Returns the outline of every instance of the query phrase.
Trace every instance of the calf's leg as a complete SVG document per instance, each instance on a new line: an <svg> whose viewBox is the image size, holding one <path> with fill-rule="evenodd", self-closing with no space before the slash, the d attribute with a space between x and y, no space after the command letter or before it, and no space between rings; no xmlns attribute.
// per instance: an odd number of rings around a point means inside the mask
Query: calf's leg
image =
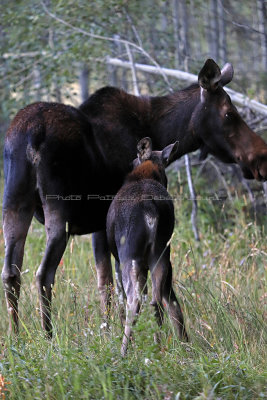
<svg viewBox="0 0 267 400"><path fill-rule="evenodd" d="M115 269L116 289L116 294L118 299L119 311L120 320L122 324L123 327L125 323L125 310L124 303L125 295L123 287L122 279L122 275L121 268L120 264L118 260L115 260Z"/></svg>
<svg viewBox="0 0 267 400"><path fill-rule="evenodd" d="M146 284L146 274L142 260L132 260L127 262L123 264L122 277L123 285L127 300L126 311L126 320L124 334L121 349L121 354L123 357L126 355L128 346L129 339L131 335L133 325L140 310L143 289Z"/></svg>
<svg viewBox="0 0 267 400"><path fill-rule="evenodd" d="M169 259L167 262L167 269L166 273L167 273L165 284L163 290L163 298L166 304L168 313L169 313L172 322L181 339L187 341L188 341L188 336L185 327L184 320L181 308L178 301L172 286L172 267Z"/></svg>
<svg viewBox="0 0 267 400"><path fill-rule="evenodd" d="M163 306L162 302L163 290L165 282L166 276L166 272L165 263L163 259L160 259L153 267L151 270L152 288L152 300L150 304L153 306L157 323L161 328L163 321ZM155 333L154 338L155 343L160 341L160 335Z"/></svg>

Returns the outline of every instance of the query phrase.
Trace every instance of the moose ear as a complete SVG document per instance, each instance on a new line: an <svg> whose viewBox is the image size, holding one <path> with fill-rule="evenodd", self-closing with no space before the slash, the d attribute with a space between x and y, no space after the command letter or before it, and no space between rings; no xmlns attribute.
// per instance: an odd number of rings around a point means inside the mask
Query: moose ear
<svg viewBox="0 0 267 400"><path fill-rule="evenodd" d="M149 137L145 137L138 142L137 147L137 155L140 162L142 162L149 159L151 157L152 149L152 142L150 138Z"/></svg>
<svg viewBox="0 0 267 400"><path fill-rule="evenodd" d="M179 142L177 141L173 144L169 145L162 150L162 154L161 155L163 164L165 168L171 163L175 160L177 159L177 154L179 146Z"/></svg>
<svg viewBox="0 0 267 400"><path fill-rule="evenodd" d="M232 81L234 73L234 70L232 64L228 63L226 63L222 69L221 72L221 78L220 82L222 86L224 86L228 84L228 83Z"/></svg>
<svg viewBox="0 0 267 400"><path fill-rule="evenodd" d="M200 87L208 91L215 91L217 88L221 79L221 73L220 69L213 59L208 59L205 63L198 76L198 80Z"/></svg>

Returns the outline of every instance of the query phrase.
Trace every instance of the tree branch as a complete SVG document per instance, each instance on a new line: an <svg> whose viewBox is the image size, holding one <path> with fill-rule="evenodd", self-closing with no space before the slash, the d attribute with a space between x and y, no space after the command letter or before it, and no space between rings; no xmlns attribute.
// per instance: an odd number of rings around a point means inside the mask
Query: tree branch
<svg viewBox="0 0 267 400"><path fill-rule="evenodd" d="M41 0L40 2L45 12L52 18L58 22L62 24L83 35L94 38L100 40L115 42L119 42L125 45L131 46L133 48L139 51L149 59L155 66L159 72L162 76L168 86L169 90L171 90L171 88L167 77L162 70L162 69L158 63L151 57L149 53L148 53L141 47L127 40L118 38L119 39L115 39L107 36L104 36L88 32L81 28L79 28L73 25L52 13L49 10L43 1Z"/></svg>
<svg viewBox="0 0 267 400"><path fill-rule="evenodd" d="M231 98L234 103L243 107L245 106L250 108L255 111L264 115L267 115L267 106L261 103L251 99L245 95L225 87L225 91L231 96ZM174 77L178 79L183 80L189 83L196 83L198 78L197 75L192 74L187 72L166 68L161 68L161 72L164 72L164 75ZM127 61L123 61L119 59L107 57L107 63L124 68L131 68L131 63ZM159 74L158 70L154 66L150 65L135 63L135 68L142 71L155 74Z"/></svg>
<svg viewBox="0 0 267 400"><path fill-rule="evenodd" d="M15 53L4 53L2 57L5 59L10 58L12 57L16 59L17 58L30 57L43 56L47 54L47 52L45 51L33 51L35 52L31 52Z"/></svg>
<svg viewBox="0 0 267 400"><path fill-rule="evenodd" d="M240 28L244 29L249 30L256 33L261 35L265 35L265 33L258 30L248 25L239 23L231 19L232 20L227 21ZM221 0L218 0L221 6L225 13L229 15L232 19L233 18L233 16L227 8L223 5Z"/></svg>
<svg viewBox="0 0 267 400"><path fill-rule="evenodd" d="M198 207L196 195L194 185L193 186L191 167L189 155L187 153L184 157L188 184L190 195L192 202L192 206L191 219L192 229L194 234L195 240L199 241L200 239L197 224L197 215Z"/></svg>

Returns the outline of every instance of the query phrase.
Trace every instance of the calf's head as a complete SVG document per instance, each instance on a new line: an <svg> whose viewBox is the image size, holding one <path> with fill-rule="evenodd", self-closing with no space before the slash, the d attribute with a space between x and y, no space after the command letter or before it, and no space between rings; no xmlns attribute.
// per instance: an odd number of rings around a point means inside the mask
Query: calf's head
<svg viewBox="0 0 267 400"><path fill-rule="evenodd" d="M163 185L167 188L167 178L165 172L165 168L176 158L176 154L178 151L179 144L176 142L167 146L161 151L152 151L152 143L150 137L145 137L138 142L137 149L137 158L133 162L134 171L128 176L127 180L152 179L159 181Z"/></svg>
<svg viewBox="0 0 267 400"><path fill-rule="evenodd" d="M232 80L234 72L231 64L226 64L221 71L217 65L213 60L208 59L199 74L198 79L200 87L200 101L195 110L192 116L192 122L193 130L203 141L201 156L203 159L209 152L224 162L239 164L243 172L245 178L254 178L260 181L267 180L267 145L256 133L251 130L241 117L236 108L232 103L230 98L223 88L227 84Z"/></svg>

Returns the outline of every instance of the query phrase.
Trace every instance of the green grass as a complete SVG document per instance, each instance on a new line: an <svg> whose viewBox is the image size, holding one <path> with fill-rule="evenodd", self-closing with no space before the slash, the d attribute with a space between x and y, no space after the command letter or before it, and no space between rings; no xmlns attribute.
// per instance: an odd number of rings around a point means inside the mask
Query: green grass
<svg viewBox="0 0 267 400"><path fill-rule="evenodd" d="M1 312L0 325L0 389L2 381L6 391L0 390L0 396L5 393L6 399L225 399L259 399L267 397L266 384L266 287L265 274L267 259L266 218L259 224L249 217L247 200L242 196L232 202L213 201L206 198L200 186L197 191L204 196L199 202L199 229L201 233L201 243L196 243L193 238L190 222L191 202L181 198L175 202L177 223L172 243L172 260L174 272L174 287L182 306L190 339L189 344L182 343L177 339L167 317L162 330L160 344L153 343L153 335L158 329L152 315L149 304L145 305L134 329L134 340L125 359L120 356L122 333L115 298L111 313L111 325L109 333L103 331L90 236L75 237L68 247L57 271L53 302L53 314L54 336L51 342L46 339L41 329L34 275L44 251L45 239L44 228L35 221L32 226L26 243L20 306L20 332L18 337L7 336L8 319L2 289L0 295ZM186 194L186 186L182 183L177 189L176 178L174 174L170 186L173 194ZM2 259L4 250L2 234L0 244Z"/></svg>

